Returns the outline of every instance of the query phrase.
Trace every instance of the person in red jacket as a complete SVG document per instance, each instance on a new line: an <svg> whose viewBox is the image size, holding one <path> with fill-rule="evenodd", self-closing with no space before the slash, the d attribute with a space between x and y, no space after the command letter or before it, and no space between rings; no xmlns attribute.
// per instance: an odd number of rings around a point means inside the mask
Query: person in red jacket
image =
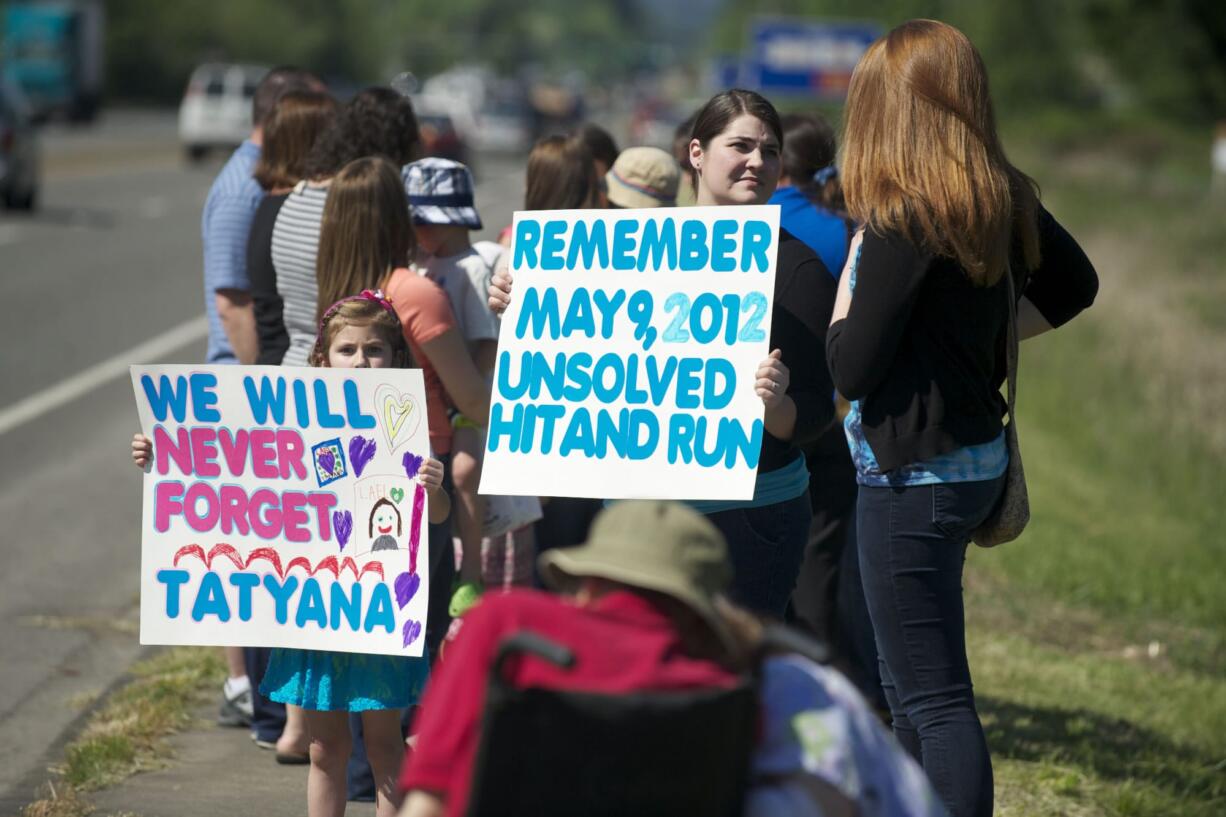
<svg viewBox="0 0 1226 817"><path fill-rule="evenodd" d="M574 651L575 663L567 670L527 655L507 667L507 680L514 686L548 687L607 694L733 686L738 677L720 658L736 655L738 642L715 605L732 577L725 544L718 530L706 519L683 505L659 501L624 501L599 514L587 542L576 548L547 551L542 557L542 575L548 584L574 595L556 596L533 590L517 590L484 598L467 616L426 691L415 727L415 748L406 761L399 783L408 793L401 817L463 816L467 808L490 670L501 641L527 629Z"/></svg>

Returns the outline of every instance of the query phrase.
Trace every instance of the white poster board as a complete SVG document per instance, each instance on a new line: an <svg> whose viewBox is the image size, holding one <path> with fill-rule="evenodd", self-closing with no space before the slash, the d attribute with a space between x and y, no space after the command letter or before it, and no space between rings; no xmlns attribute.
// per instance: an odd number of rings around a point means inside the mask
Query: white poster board
<svg viewBox="0 0 1226 817"><path fill-rule="evenodd" d="M512 303L503 315L480 493L606 498L717 499L736 500L752 498L762 437L764 407L753 386L758 364L768 355L778 238L778 206L517 212L514 217L510 270L513 277Z"/></svg>
<svg viewBox="0 0 1226 817"><path fill-rule="evenodd" d="M426 492L414 478L429 448L424 385L420 370L165 365L130 367L142 432L154 441L154 460L144 476L141 577L141 644L291 647L421 657L429 588Z"/></svg>

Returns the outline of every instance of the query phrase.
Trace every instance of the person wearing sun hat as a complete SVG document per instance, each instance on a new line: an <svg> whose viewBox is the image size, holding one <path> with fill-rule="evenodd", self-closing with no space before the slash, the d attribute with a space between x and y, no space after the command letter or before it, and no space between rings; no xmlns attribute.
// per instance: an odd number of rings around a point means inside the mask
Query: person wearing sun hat
<svg viewBox="0 0 1226 817"><path fill-rule="evenodd" d="M527 629L572 650L576 660L568 670L533 660L513 661L506 669L508 683L610 694L733 686L739 679L724 656L735 653L738 640L717 610L733 574L723 537L702 515L677 502L626 500L600 512L585 543L570 549L549 551L541 556L542 575L548 584L570 596L524 589L486 596L468 612L429 685L413 729L418 738L399 782L411 794L401 815L461 815L465 811L478 744L488 676L501 641Z"/></svg>
<svg viewBox="0 0 1226 817"><path fill-rule="evenodd" d="M666 151L653 147L631 147L622 151L605 177L608 201L613 208L646 208L675 206L681 171L675 159Z"/></svg>
<svg viewBox="0 0 1226 817"><path fill-rule="evenodd" d="M731 583L732 571L722 534L704 517L681 504L661 501L633 501L615 504L596 518L588 541L575 548L547 550L540 558L541 579L551 588L564 593L580 592L586 579L599 579L633 589L657 593L683 605L698 616L725 649L734 654L738 651L738 642L728 630L727 623L715 606Z"/></svg>

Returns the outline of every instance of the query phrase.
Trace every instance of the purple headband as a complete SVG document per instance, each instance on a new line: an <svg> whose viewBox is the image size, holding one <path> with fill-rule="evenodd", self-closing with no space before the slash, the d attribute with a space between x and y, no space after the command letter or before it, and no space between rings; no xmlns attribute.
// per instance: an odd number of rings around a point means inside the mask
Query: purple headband
<svg viewBox="0 0 1226 817"><path fill-rule="evenodd" d="M374 290L364 289L357 295L347 296L335 302L325 310L321 318L319 329L320 334L326 322L342 305L349 302L363 300L377 303L399 320L398 316L392 304L386 297L382 290L378 289Z"/></svg>
<svg viewBox="0 0 1226 817"><path fill-rule="evenodd" d="M315 346L317 351L322 351L322 344L324 333L324 328L331 317L346 303L356 301L368 301L377 304L383 308L399 323L399 317L393 305L386 297L382 290L378 289L374 290L364 289L358 294L345 297L335 302L325 310L320 320Z"/></svg>

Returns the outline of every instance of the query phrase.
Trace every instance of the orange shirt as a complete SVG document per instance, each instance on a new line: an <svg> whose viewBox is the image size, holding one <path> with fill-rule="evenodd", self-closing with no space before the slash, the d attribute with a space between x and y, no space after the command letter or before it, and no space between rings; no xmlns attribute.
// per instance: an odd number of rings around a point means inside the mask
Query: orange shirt
<svg viewBox="0 0 1226 817"><path fill-rule="evenodd" d="M386 285L386 295L395 308L415 363L423 372L427 402L427 418L432 449L435 456L450 454L452 429L448 414L448 399L437 372L420 347L456 327L455 318L445 293L438 285L406 268L400 268L393 272Z"/></svg>

